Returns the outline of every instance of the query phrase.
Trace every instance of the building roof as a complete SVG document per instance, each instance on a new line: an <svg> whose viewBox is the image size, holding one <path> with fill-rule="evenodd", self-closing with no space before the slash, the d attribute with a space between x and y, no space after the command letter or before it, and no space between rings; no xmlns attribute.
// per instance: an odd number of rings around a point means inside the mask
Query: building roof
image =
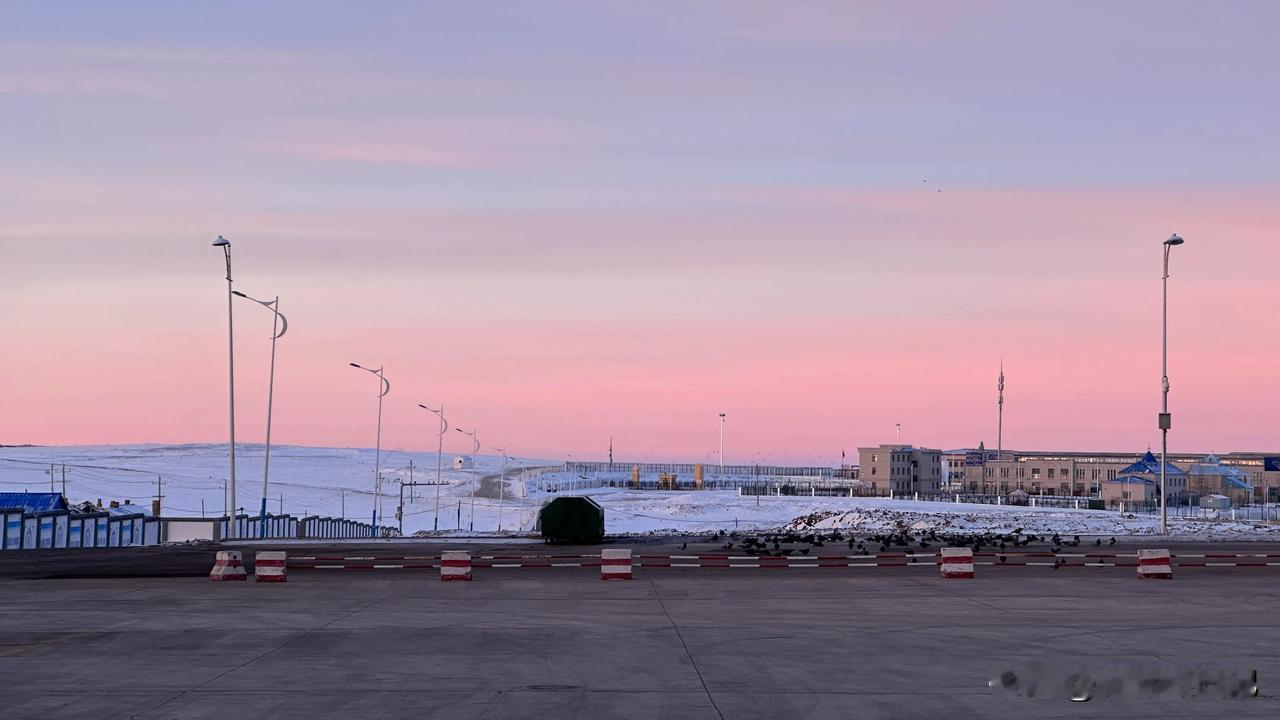
<svg viewBox="0 0 1280 720"><path fill-rule="evenodd" d="M1222 465L1220 459L1213 453L1204 458L1202 462L1189 466L1188 474L1214 477L1219 479L1224 489L1231 489L1246 490L1251 488L1250 477L1249 473L1234 466Z"/></svg>
<svg viewBox="0 0 1280 720"><path fill-rule="evenodd" d="M38 512L54 510L63 510L68 507L63 496L58 493L0 492L0 508L13 509L20 509L30 512Z"/></svg>
<svg viewBox="0 0 1280 720"><path fill-rule="evenodd" d="M1137 462L1127 467L1120 471L1121 474L1159 474L1161 470L1159 459L1158 461L1149 449ZM1184 475L1183 471L1171 463L1165 463L1165 471L1167 475Z"/></svg>
<svg viewBox="0 0 1280 720"><path fill-rule="evenodd" d="M1135 484L1155 484L1157 481L1149 477L1145 477L1140 475L1128 474L1130 475L1121 475L1106 481L1110 483Z"/></svg>

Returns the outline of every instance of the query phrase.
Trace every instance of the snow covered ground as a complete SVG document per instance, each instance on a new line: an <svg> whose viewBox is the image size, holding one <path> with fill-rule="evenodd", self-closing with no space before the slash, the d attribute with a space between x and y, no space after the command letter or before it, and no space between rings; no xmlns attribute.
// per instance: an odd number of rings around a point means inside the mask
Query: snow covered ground
<svg viewBox="0 0 1280 720"><path fill-rule="evenodd" d="M129 445L107 446L0 447L0 491L50 491L49 466L54 464L56 490L62 487L61 463L67 463L66 492L70 502L128 500L149 507L157 492L157 477L162 478L164 516L218 516L223 514L228 461L226 444L191 444L187 445ZM294 514L370 519L374 504L374 449L355 449L272 446L268 511ZM452 471L453 454L444 454L440 491L440 529L457 528L460 503L462 527L470 527L470 498L481 477L498 474L504 461L498 456L476 456L476 470ZM437 454L383 449L381 464L383 480L382 524L395 525L400 481L435 482ZM264 447L260 444L237 444L237 505L250 514L257 514L262 495ZM432 529L435 523L436 487L405 488L405 533ZM480 498L475 501L477 530L496 530L499 512L498 501ZM503 503L504 529L518 523L520 501ZM511 468L549 464L545 460L511 459ZM531 501L525 507L524 524L530 528L536 511ZM507 488L519 488L519 482L512 480Z"/></svg>
<svg viewBox="0 0 1280 720"><path fill-rule="evenodd" d="M1112 536L1153 534L1159 530L1156 514L1125 515L1101 511L943 503L879 498L740 496L732 491L632 491L606 485L626 479L625 472L602 477L543 470L514 470L557 465L554 461L514 459L499 503L496 477L503 463L499 456L478 456L476 471L448 469L454 457L446 454L440 489L438 531L450 534L482 533L532 531L539 505L565 493L589 495L605 509L608 534L701 533L723 529L768 530L781 528L878 532L904 524L915 528L962 531L1010 531L1020 526L1028 532ZM155 495L157 474L163 478L164 515L221 515L224 505L223 484L227 468L226 445L166 445L0 448L0 491L49 490L48 464L55 463L55 486L61 488L61 463L67 463L67 493L71 501L129 499L146 506ZM373 450L273 446L269 510L291 513L369 518L373 504ZM409 481L411 461L416 482L435 481L436 454L383 450L383 523L394 525L400 480ZM1171 533L1186 538L1280 538L1280 525L1170 518ZM245 444L237 449L238 505L256 513L262 492L262 446ZM436 528L436 487L420 487L405 494L405 534Z"/></svg>
<svg viewBox="0 0 1280 720"><path fill-rule="evenodd" d="M840 530L866 534L893 529L903 524L916 529L935 529L939 531L988 531L1008 532L1020 527L1030 533L1112 536L1155 534L1160 527L1157 514L1122 515L1116 512L929 502L882 498L760 497L741 497L731 492L617 492L595 491L592 497L606 509L606 526L610 533L671 531L676 532L701 532L719 529L770 530L780 528L799 530ZM1186 538L1236 537L1280 537L1280 525L1260 527L1255 523L1170 518L1171 533Z"/></svg>

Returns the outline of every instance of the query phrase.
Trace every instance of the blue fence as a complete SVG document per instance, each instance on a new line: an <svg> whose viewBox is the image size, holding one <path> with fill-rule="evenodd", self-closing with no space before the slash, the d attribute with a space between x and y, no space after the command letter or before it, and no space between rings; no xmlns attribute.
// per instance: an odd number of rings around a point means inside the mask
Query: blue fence
<svg viewBox="0 0 1280 720"><path fill-rule="evenodd" d="M67 510L28 512L21 509L0 509L0 550L35 550L46 549L127 547L196 540L219 541L230 537L231 518L159 518L142 514L74 513ZM258 516L239 515L236 519L236 539L349 539L368 538L373 535L371 524L349 520L313 516L298 518L287 515L267 515L263 533ZM377 535L387 537L396 533L392 528L380 527Z"/></svg>

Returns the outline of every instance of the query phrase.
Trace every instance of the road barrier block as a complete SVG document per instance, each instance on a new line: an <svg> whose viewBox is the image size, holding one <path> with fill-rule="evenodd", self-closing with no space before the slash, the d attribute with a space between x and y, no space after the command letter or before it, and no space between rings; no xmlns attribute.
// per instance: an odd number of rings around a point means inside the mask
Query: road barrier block
<svg viewBox="0 0 1280 720"><path fill-rule="evenodd" d="M618 579L632 580L632 549L602 549L601 554L601 580Z"/></svg>
<svg viewBox="0 0 1280 720"><path fill-rule="evenodd" d="M441 581L470 581L472 577L472 561L469 551L441 551Z"/></svg>
<svg viewBox="0 0 1280 720"><path fill-rule="evenodd" d="M215 563L210 573L210 580L217 581L243 581L247 579L246 571L243 565L241 553L237 551L217 551Z"/></svg>
<svg viewBox="0 0 1280 720"><path fill-rule="evenodd" d="M973 548L941 548L939 560L940 574L942 578L950 579L957 578L974 578Z"/></svg>
<svg viewBox="0 0 1280 720"><path fill-rule="evenodd" d="M1137 576L1141 579L1173 579L1170 551L1166 549L1139 549L1138 556Z"/></svg>
<svg viewBox="0 0 1280 720"><path fill-rule="evenodd" d="M255 556L255 582L287 582L287 553L283 551L258 551Z"/></svg>

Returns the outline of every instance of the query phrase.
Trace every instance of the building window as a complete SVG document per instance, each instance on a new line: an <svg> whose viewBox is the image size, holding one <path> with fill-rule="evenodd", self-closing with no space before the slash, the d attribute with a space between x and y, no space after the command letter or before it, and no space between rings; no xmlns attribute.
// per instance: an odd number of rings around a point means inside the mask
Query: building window
<svg viewBox="0 0 1280 720"><path fill-rule="evenodd" d="M1032 479L1039 479L1041 475L1041 472L1039 468L1032 468Z"/></svg>
<svg viewBox="0 0 1280 720"><path fill-rule="evenodd" d="M1053 468L1048 468L1047 473L1047 478L1050 479L1054 479L1055 475L1055 469Z"/></svg>

